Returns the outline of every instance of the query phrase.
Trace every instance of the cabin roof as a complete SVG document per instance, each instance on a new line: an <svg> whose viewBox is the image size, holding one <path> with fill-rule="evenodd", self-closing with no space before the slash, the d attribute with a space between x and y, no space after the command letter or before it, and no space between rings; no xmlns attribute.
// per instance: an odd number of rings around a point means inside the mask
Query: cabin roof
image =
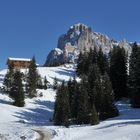
<svg viewBox="0 0 140 140"><path fill-rule="evenodd" d="M15 58L9 57L8 60L15 61L31 61L31 59L25 58Z"/></svg>

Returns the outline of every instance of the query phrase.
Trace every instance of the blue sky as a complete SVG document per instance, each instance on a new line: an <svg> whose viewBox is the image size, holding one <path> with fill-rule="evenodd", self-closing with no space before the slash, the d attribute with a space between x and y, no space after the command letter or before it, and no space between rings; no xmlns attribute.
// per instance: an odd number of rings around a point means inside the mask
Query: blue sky
<svg viewBox="0 0 140 140"><path fill-rule="evenodd" d="M0 69L6 67L6 61L8 57L21 57L30 58L35 55L38 63L42 65L45 61L49 51L57 46L57 41L59 36L67 31L70 26L76 23L81 22L86 24L92 27L93 31L95 31L107 34L109 37L114 38L118 40L126 39L129 41L135 41L140 42L140 7L140 0L1 0L0 3Z"/></svg>

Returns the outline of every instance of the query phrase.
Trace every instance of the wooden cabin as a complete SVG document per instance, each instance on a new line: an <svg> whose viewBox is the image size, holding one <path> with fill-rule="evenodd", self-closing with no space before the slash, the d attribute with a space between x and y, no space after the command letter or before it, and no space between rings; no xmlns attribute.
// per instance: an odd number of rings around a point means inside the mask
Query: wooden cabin
<svg viewBox="0 0 140 140"><path fill-rule="evenodd" d="M9 65L13 65L14 69L18 70L23 69L29 68L29 66L31 63L31 59L21 58L8 58L7 63L8 67Z"/></svg>

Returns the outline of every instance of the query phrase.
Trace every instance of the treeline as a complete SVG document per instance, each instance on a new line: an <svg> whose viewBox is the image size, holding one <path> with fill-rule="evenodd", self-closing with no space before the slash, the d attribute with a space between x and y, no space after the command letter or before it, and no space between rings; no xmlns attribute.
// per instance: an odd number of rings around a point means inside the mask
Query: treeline
<svg viewBox="0 0 140 140"><path fill-rule="evenodd" d="M77 64L77 68L76 73L81 78L80 82L75 81L75 77L72 81L71 78L68 83L63 82L57 89L55 108L54 115L54 121L55 125L63 125L68 127L69 124L98 124L100 120L103 120L108 118L117 116L119 113L117 109L114 104L115 101L119 100L124 97L130 99L131 107L140 107L140 47L135 42L132 46L132 52L130 56L128 56L128 52L125 51L123 47L118 46L113 48L108 55L103 54L101 47L97 52L97 49L95 48L88 51L84 50L84 51L80 53L79 58Z"/></svg>
<svg viewBox="0 0 140 140"><path fill-rule="evenodd" d="M131 103L132 107L139 108L140 108L140 48L137 44L136 41L133 45L132 49L132 53L130 57L129 64L129 69L128 84L128 91L131 101Z"/></svg>
<svg viewBox="0 0 140 140"><path fill-rule="evenodd" d="M36 61L35 57L33 57L30 65L28 71L29 72L25 74L23 73L19 70L14 69L13 63L8 66L8 71L5 77L4 82L5 88L5 92L9 94L9 95L14 101L14 105L19 107L23 107L25 103L24 101L25 97L25 95L29 97L30 98L36 97L37 95L37 88L40 89L47 89L47 86L48 82L46 78L47 77L44 77L44 81L42 81L41 77L38 73L37 70Z"/></svg>
<svg viewBox="0 0 140 140"><path fill-rule="evenodd" d="M128 55L123 48L118 47L113 49L110 54L110 77L115 95L115 99L118 100L123 97L126 97L130 99L131 106L135 108L139 108L140 106L140 46L138 46L136 42L132 44L132 51L130 56L128 56Z"/></svg>
<svg viewBox="0 0 140 140"><path fill-rule="evenodd" d="M110 76L114 71L110 70L114 62L109 61L109 57L108 59L106 55L104 55L101 48L97 51L95 47L93 50L91 48L88 52L85 50L80 53L77 65L77 74L80 78L81 80L82 81L78 82L74 79L69 81L67 84L63 81L61 85L59 86L57 90L55 107L54 116L54 121L55 125L64 125L68 127L69 124L98 124L100 120L104 120L108 118L114 117L118 115L118 111L114 104L115 93L114 92L113 88L112 83L110 80ZM113 51L109 54L112 58L114 54L115 55ZM116 98L122 95L117 95L117 92L116 94ZM118 51L122 51L121 47ZM122 55L124 55L123 52ZM114 87L116 86L115 84Z"/></svg>

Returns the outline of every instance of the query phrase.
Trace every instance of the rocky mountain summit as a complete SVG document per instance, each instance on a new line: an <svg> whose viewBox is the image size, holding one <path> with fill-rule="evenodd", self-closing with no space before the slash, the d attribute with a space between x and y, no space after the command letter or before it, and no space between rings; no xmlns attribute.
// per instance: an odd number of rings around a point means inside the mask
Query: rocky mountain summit
<svg viewBox="0 0 140 140"><path fill-rule="evenodd" d="M101 47L104 53L107 54L108 54L111 48L116 47L119 45L120 47L124 47L126 51L131 52L131 44L124 40L120 42L114 40L103 34L92 31L92 29L86 25L82 24L81 22L70 27L66 34L61 35L58 40L57 48L56 48L50 52L45 63L45 66L48 66L59 65L63 63L75 63L77 59L80 52L84 50L84 47L87 51L91 48L92 48L96 47L97 49L100 47Z"/></svg>

